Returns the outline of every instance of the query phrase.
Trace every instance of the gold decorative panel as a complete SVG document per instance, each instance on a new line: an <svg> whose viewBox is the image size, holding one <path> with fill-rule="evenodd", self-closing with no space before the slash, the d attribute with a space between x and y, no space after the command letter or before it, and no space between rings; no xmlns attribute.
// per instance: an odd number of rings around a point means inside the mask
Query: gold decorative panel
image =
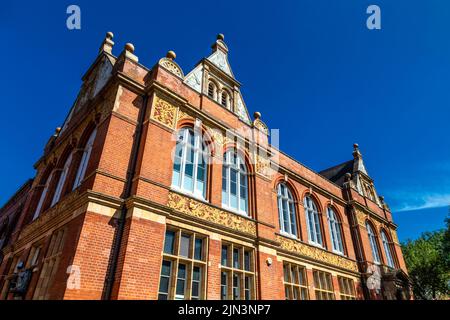
<svg viewBox="0 0 450 320"><path fill-rule="evenodd" d="M265 176L270 176L271 172L270 160L261 156L257 154L256 155L256 172Z"/></svg>
<svg viewBox="0 0 450 320"><path fill-rule="evenodd" d="M151 113L151 119L155 120L163 125L173 129L175 128L177 112L177 107L155 95L153 102L153 105Z"/></svg>
<svg viewBox="0 0 450 320"><path fill-rule="evenodd" d="M301 255L309 258L341 268L356 272L358 272L358 268L356 262L349 259L345 257L311 246L305 244L301 242L291 239L286 238L278 235L276 240L280 242L281 249L286 250L295 254Z"/></svg>
<svg viewBox="0 0 450 320"><path fill-rule="evenodd" d="M212 223L230 228L234 230L249 234L256 237L256 223L236 214L230 213L208 205L199 201L171 192L169 195L168 206L178 212L208 221Z"/></svg>
<svg viewBox="0 0 450 320"><path fill-rule="evenodd" d="M365 223L367 216L366 214L361 211L357 210L356 211L356 217L359 225L365 227Z"/></svg>

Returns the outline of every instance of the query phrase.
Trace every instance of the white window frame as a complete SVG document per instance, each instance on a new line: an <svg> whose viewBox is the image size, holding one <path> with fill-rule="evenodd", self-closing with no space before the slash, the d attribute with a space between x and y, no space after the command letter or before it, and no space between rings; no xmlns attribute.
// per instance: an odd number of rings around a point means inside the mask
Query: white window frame
<svg viewBox="0 0 450 320"><path fill-rule="evenodd" d="M368 235L372 253L372 256L375 264L379 264L381 263L380 252L378 246L378 245L375 234L372 227L371 226L367 221L366 223L366 227Z"/></svg>
<svg viewBox="0 0 450 320"><path fill-rule="evenodd" d="M175 183L174 178L174 170L176 158L176 154L174 156L174 164L172 170L172 188L177 191L191 195L201 200L205 200L206 198L207 180L209 160L208 149L205 144L200 133L193 129L185 127L186 128L181 128L177 135L178 139L177 140L175 152L177 153L180 143L182 148L181 157L180 170L179 175L178 184ZM188 147L192 148L194 153L193 166L193 173L192 177L193 181L193 190L190 190L184 187L187 152ZM197 178L199 163L199 157L202 155L205 166L204 178L203 181L199 181ZM188 139L190 134L194 134L194 145L189 144ZM203 183L203 191L198 188L198 182L204 182Z"/></svg>
<svg viewBox="0 0 450 320"><path fill-rule="evenodd" d="M248 181L248 176L246 164L244 160L239 153L234 150L228 150L224 155L223 167L222 172L222 179L225 179L226 185L226 190L223 189L223 180L222 183L222 207L226 209L240 214L245 216L249 216L248 203L249 194ZM237 179L236 184L237 200L237 208L231 205L231 172L232 170L236 172ZM241 189L242 185L241 180L241 175L245 175L245 184L246 196L245 201L244 208L241 208L241 200L243 200L241 196ZM233 163L232 157L236 157L236 163Z"/></svg>
<svg viewBox="0 0 450 320"><path fill-rule="evenodd" d="M277 187L277 192L278 208L280 227L280 233L294 238L298 238L298 229L296 213L295 207L295 203L291 192L288 186L284 183L280 183ZM289 230L285 230L285 224L284 209L286 205L288 229ZM294 230L292 230L292 225L294 225ZM291 213L291 207L294 210ZM292 223L292 216L294 220Z"/></svg>
<svg viewBox="0 0 450 320"><path fill-rule="evenodd" d="M48 192L49 186L54 174L54 169L49 175L46 181L39 200L38 204L36 208L32 219L33 221L38 218L41 212L43 204Z"/></svg>
<svg viewBox="0 0 450 320"><path fill-rule="evenodd" d="M342 232L341 224L336 213L333 209L332 207L328 207L327 210L327 216L328 220L333 252L343 255L344 255L344 248Z"/></svg>
<svg viewBox="0 0 450 320"><path fill-rule="evenodd" d="M65 162L59 178L51 204L51 206L54 206L60 199L63 187L65 183L69 170L72 161L72 157L73 153L71 153Z"/></svg>
<svg viewBox="0 0 450 320"><path fill-rule="evenodd" d="M304 206L306 218L308 234L308 239L310 244L312 244L316 246L323 247L323 239L321 227L320 216L316 204L310 196L305 196L304 201Z"/></svg>
<svg viewBox="0 0 450 320"><path fill-rule="evenodd" d="M387 260L387 265L392 268L395 268L395 266L391 250L391 248L386 234L383 229L381 232L381 237L384 249L386 254Z"/></svg>
<svg viewBox="0 0 450 320"><path fill-rule="evenodd" d="M88 140L84 149L83 153L77 172L73 187L73 190L80 186L84 178L92 151L93 145L96 135L97 130L95 129L91 134Z"/></svg>

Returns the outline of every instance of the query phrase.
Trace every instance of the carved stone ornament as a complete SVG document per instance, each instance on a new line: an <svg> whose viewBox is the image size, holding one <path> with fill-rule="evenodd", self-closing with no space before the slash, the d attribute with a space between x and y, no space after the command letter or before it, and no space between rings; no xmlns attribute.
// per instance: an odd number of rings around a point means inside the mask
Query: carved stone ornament
<svg viewBox="0 0 450 320"><path fill-rule="evenodd" d="M261 131L268 136L269 132L267 125L264 122L259 119L255 119L253 123L253 126Z"/></svg>
<svg viewBox="0 0 450 320"><path fill-rule="evenodd" d="M392 229L391 228L391 233L393 242L398 244L399 242L396 230Z"/></svg>
<svg viewBox="0 0 450 320"><path fill-rule="evenodd" d="M153 101L153 105L150 118L154 120L169 128L174 129L176 124L177 110L178 108L174 106L170 103L166 101L155 95Z"/></svg>
<svg viewBox="0 0 450 320"><path fill-rule="evenodd" d="M218 225L227 227L234 230L256 236L256 223L238 215L224 211L201 202L181 195L176 193L170 192L169 194L168 207L169 207L180 213L205 220Z"/></svg>
<svg viewBox="0 0 450 320"><path fill-rule="evenodd" d="M365 222L367 218L367 215L361 211L357 210L356 211L356 215L358 223L360 226L365 227Z"/></svg>
<svg viewBox="0 0 450 320"><path fill-rule="evenodd" d="M293 239L289 239L281 236L277 236L277 241L279 241L281 248L290 252L303 256L344 269L346 269L354 272L358 272L358 268L356 262L349 259L345 257L311 246L305 244L301 242L297 241Z"/></svg>
<svg viewBox="0 0 450 320"><path fill-rule="evenodd" d="M182 70L178 64L171 59L165 57L159 60L159 65L160 65L170 72L181 78L184 78L184 75Z"/></svg>
<svg viewBox="0 0 450 320"><path fill-rule="evenodd" d="M256 153L255 159L256 157L255 166L256 172L267 177L270 177L272 173L271 168L270 160L264 157L257 154Z"/></svg>

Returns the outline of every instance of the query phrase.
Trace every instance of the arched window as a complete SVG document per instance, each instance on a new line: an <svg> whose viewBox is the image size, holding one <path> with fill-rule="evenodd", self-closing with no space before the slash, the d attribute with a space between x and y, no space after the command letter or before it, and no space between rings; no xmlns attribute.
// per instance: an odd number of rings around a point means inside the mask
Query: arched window
<svg viewBox="0 0 450 320"><path fill-rule="evenodd" d="M62 190L66 180L67 176L72 160L72 153L71 153L65 162L59 178L51 204L51 206L52 206L58 202L61 196Z"/></svg>
<svg viewBox="0 0 450 320"><path fill-rule="evenodd" d="M320 221L320 217L316 206L313 200L308 195L304 199L304 205L306 216L307 225L309 242L317 245L321 246L323 245L321 232Z"/></svg>
<svg viewBox="0 0 450 320"><path fill-rule="evenodd" d="M73 190L77 188L82 182L84 178L92 150L92 149L96 134L96 128L91 134L85 146L83 153L77 172L73 187Z"/></svg>
<svg viewBox="0 0 450 320"><path fill-rule="evenodd" d="M47 195L49 187L49 185L52 179L54 172L55 171L52 171L47 178L39 199L39 201L36 208L33 216L33 220L35 220L40 215L44 201Z"/></svg>
<svg viewBox="0 0 450 320"><path fill-rule="evenodd" d="M227 108L229 108L228 97L228 93L225 91L223 91L221 95L221 105Z"/></svg>
<svg viewBox="0 0 450 320"><path fill-rule="evenodd" d="M277 188L278 207L280 224L281 232L292 236L297 237L297 232L296 213L295 209L294 200L291 192L285 183L280 183Z"/></svg>
<svg viewBox="0 0 450 320"><path fill-rule="evenodd" d="M189 193L201 198L205 200L206 196L207 163L209 159L206 146L202 139L201 134L196 133L190 128L183 128L179 130L178 135L175 153L172 181L172 186L181 191Z"/></svg>
<svg viewBox="0 0 450 320"><path fill-rule="evenodd" d="M375 263L379 264L381 262L379 252L376 236L373 230L371 225L367 222L366 223L366 228L368 233L371 249L373 258Z"/></svg>
<svg viewBox="0 0 450 320"><path fill-rule="evenodd" d="M391 251L390 246L387 235L386 234L384 231L381 231L381 236L382 242L385 252L387 259L387 263L389 267L393 268L395 267L393 257Z"/></svg>
<svg viewBox="0 0 450 320"><path fill-rule="evenodd" d="M327 210L327 216L329 224L330 233L333 251L337 253L344 254L343 240L342 235L341 228L341 224L337 216L332 207L328 207Z"/></svg>
<svg viewBox="0 0 450 320"><path fill-rule="evenodd" d="M224 155L224 159L222 169L222 207L234 210L244 215L248 215L248 194L247 171L245 162L241 156L234 150L229 150Z"/></svg>
<svg viewBox="0 0 450 320"><path fill-rule="evenodd" d="M216 87L214 83L213 82L209 82L208 87L208 96L211 98L215 100L216 96Z"/></svg>

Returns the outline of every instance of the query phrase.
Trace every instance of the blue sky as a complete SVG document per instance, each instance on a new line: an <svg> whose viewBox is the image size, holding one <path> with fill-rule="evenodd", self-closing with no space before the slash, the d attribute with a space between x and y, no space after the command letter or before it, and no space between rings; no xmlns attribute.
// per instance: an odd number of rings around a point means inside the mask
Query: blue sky
<svg viewBox="0 0 450 320"><path fill-rule="evenodd" d="M253 3L241 1L214 2L210 1L129 1L116 4L112 1L74 1L4 2L0 11L0 28L2 72L0 88L3 123L0 132L3 155L0 160L3 171L0 187L0 203L5 202L26 179L34 175L33 163L40 157L45 143L56 127L61 125L81 85L81 77L93 61L106 31L114 31L114 53L118 55L126 42L133 42L141 63L151 67L169 50L177 52L177 61L186 73L203 57L208 55L217 33L223 33L230 50L230 62L237 79L243 84L242 91L250 112L259 111L270 128L280 128L280 148L301 162L318 171L350 159L354 142L359 143L369 173L373 178L378 191L393 209L401 240L417 237L421 232L441 228L450 202L450 139L449 128L450 106L450 2L442 0L350 1L313 0L303 1L260 1ZM66 27L66 7L75 3L81 7L81 30L70 31ZM381 7L382 30L366 29L366 9L372 3Z"/></svg>

